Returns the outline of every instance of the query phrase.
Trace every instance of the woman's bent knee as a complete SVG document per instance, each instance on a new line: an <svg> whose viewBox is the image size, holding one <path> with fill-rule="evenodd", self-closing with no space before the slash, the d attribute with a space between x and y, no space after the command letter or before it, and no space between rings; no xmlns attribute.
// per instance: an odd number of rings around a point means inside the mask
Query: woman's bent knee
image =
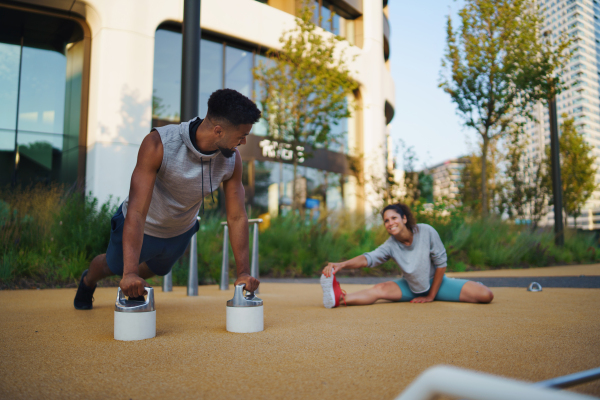
<svg viewBox="0 0 600 400"><path fill-rule="evenodd" d="M480 293L478 301L481 303L491 303L494 297L493 293L489 288L485 287L485 290Z"/></svg>
<svg viewBox="0 0 600 400"><path fill-rule="evenodd" d="M373 289L377 294L378 299L393 300L397 301L402 297L402 293L398 285L395 282L389 281L387 282L379 283L374 286Z"/></svg>

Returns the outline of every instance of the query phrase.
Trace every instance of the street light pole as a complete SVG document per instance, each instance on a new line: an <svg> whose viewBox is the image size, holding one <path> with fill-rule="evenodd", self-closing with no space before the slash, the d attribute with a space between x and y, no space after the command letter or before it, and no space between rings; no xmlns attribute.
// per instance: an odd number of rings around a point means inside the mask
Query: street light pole
<svg viewBox="0 0 600 400"><path fill-rule="evenodd" d="M559 138L558 133L558 126L556 106L556 96L552 95L548 102L549 107L550 129L550 135L551 149L550 153L551 161L551 167L554 210L554 221L555 243L558 246L564 246L564 231L562 209L562 188L560 162Z"/></svg>
<svg viewBox="0 0 600 400"><path fill-rule="evenodd" d="M198 115L199 107L200 58L200 37L201 33L200 24L200 16L201 0L184 0L184 12L182 34L182 69L181 92L181 121L188 121Z"/></svg>
<svg viewBox="0 0 600 400"><path fill-rule="evenodd" d="M181 111L180 113L182 122L188 121L197 116L199 112L200 66L200 51L201 35L200 22L201 0L184 0L183 26L182 29L182 62L181 97ZM194 234L190 242L190 257L188 281L187 296L198 296L197 234Z"/></svg>

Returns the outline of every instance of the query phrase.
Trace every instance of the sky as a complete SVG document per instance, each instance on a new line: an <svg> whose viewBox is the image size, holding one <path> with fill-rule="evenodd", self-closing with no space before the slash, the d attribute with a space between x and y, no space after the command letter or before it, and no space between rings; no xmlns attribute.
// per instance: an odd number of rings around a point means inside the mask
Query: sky
<svg viewBox="0 0 600 400"><path fill-rule="evenodd" d="M448 94L438 87L441 67L441 60L444 53L446 40L446 19L449 12L453 15L454 27L459 25L455 17L463 2L462 0L430 0L424 1L402 0L391 0L389 4L391 35L390 59L392 76L395 83L395 113L391 128L392 138L396 144L400 138L409 146L413 146L418 160L416 167L431 166L452 158L467 154L470 148L468 142L475 143L475 133L462 127L462 122ZM402 152L400 148L397 165L402 168Z"/></svg>

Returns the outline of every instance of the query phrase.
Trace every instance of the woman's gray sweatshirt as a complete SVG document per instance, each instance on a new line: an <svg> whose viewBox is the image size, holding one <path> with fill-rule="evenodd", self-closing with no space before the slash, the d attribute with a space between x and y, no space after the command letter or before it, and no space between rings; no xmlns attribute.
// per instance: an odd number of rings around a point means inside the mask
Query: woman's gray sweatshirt
<svg viewBox="0 0 600 400"><path fill-rule="evenodd" d="M436 230L428 224L417 224L418 228L418 232L414 234L412 245L407 246L399 242L392 236L385 242L375 250L364 254L370 268L375 267L387 261L391 258L396 262L401 269L404 277L413 293L422 293L428 291L430 287L430 281L434 276L436 268L443 268L447 266L447 255L443 244Z"/></svg>

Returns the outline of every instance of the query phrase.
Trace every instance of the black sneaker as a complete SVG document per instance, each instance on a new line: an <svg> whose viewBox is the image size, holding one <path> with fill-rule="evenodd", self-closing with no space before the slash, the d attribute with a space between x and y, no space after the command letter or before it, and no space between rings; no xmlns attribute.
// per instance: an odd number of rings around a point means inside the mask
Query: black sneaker
<svg viewBox="0 0 600 400"><path fill-rule="evenodd" d="M89 270L85 270L82 274L76 295L74 301L74 305L75 309L82 310L87 310L92 309L93 305L93 295L96 288L89 288L84 282L84 278L87 274Z"/></svg>

